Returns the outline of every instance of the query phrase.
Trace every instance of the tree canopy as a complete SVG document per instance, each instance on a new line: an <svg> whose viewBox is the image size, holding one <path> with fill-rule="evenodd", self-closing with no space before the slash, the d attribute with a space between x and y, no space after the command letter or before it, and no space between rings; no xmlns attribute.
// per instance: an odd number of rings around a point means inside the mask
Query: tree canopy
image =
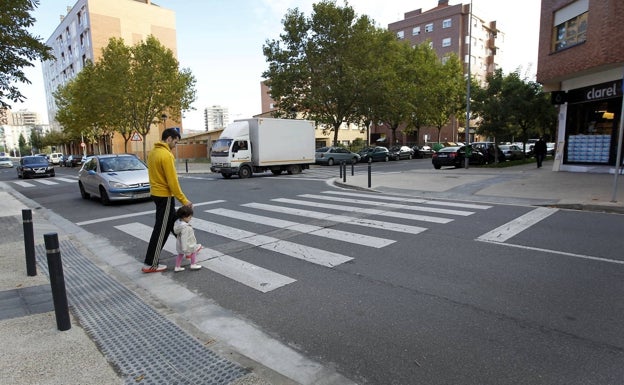
<svg viewBox="0 0 624 385"><path fill-rule="evenodd" d="M179 120L183 111L191 109L191 104L195 99L195 79L189 69L179 70L179 64L172 51L163 46L154 36L148 36L146 40L131 47L126 46L121 38L112 38L103 50L101 59L96 63L88 63L78 75L64 86L59 88L54 94L58 109L56 118L63 126L66 132L82 133L94 140L99 136L119 133L124 139L126 146L134 131L143 137L143 154L146 159L146 143L145 138L154 124L160 123L163 115L175 120Z"/></svg>
<svg viewBox="0 0 624 385"><path fill-rule="evenodd" d="M20 91L16 83L32 84L23 71L23 67L34 67L33 60L48 60L53 59L51 48L42 43L39 38L30 34L26 29L33 25L35 20L30 14L39 4L39 0L14 0L10 1L3 1L0 7L0 107L11 108L9 102L22 102L27 98Z"/></svg>
<svg viewBox="0 0 624 385"><path fill-rule="evenodd" d="M552 134L551 130L557 122L557 113L555 107L551 105L548 98L543 92L541 85L536 82L521 78L518 72L514 72L504 75L500 68L486 77L486 85L482 87L476 87L473 93L473 112L481 121L477 129L477 133L495 138L495 140L510 140L519 137L526 143L530 135L538 136L547 133Z"/></svg>
<svg viewBox="0 0 624 385"><path fill-rule="evenodd" d="M267 41L262 50L270 67L263 74L270 88L270 94L277 106L276 116L294 117L299 113L310 119L331 127L334 131L334 143L337 142L339 128L343 122L358 122L362 121L361 106L370 92L374 92L375 82L379 78L370 72L381 59L375 56L382 54L380 42L387 41L389 32L377 29L367 16L357 17L351 6L339 7L332 1L323 1L313 5L313 15L308 19L297 9L289 10L284 19L284 31L280 36L280 40Z"/></svg>

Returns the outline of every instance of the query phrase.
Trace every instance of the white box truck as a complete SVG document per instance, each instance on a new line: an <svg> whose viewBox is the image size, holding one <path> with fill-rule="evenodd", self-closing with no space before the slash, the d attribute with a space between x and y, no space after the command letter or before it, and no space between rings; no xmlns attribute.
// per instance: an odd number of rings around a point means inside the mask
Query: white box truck
<svg viewBox="0 0 624 385"><path fill-rule="evenodd" d="M212 146L210 156L212 172L219 173L227 179L236 174L241 178L248 178L254 173L270 171L276 176L285 171L290 174L298 174L315 162L315 129L314 122L305 120L262 118L236 120L224 129L219 138Z"/></svg>

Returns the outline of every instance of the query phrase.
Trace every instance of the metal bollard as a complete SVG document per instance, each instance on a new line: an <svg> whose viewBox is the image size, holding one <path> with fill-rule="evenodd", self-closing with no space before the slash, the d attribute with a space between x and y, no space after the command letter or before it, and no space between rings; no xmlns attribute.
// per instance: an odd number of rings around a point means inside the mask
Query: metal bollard
<svg viewBox="0 0 624 385"><path fill-rule="evenodd" d="M22 212L23 225L24 241L26 262L27 276L36 276L37 274L35 255L34 235L33 228L32 213L30 209L23 209Z"/></svg>
<svg viewBox="0 0 624 385"><path fill-rule="evenodd" d="M352 162L351 165L351 176L354 176L354 170L355 162Z"/></svg>
<svg viewBox="0 0 624 385"><path fill-rule="evenodd" d="M342 163L340 163L339 166L339 178L341 179L343 178L342 171L343 171L342 168Z"/></svg>
<svg viewBox="0 0 624 385"><path fill-rule="evenodd" d="M372 158L369 158L368 161L368 188L371 188L371 184L372 184L371 180L372 164Z"/></svg>
<svg viewBox="0 0 624 385"><path fill-rule="evenodd" d="M343 183L346 183L346 163L344 160L341 164L341 166L343 169L342 173L343 177Z"/></svg>
<svg viewBox="0 0 624 385"><path fill-rule="evenodd" d="M186 173L188 173L188 159L185 159L185 165Z"/></svg>
<svg viewBox="0 0 624 385"><path fill-rule="evenodd" d="M65 331L71 329L71 324L69 316L68 307L63 270L57 233L48 233L44 235L49 274L57 325L57 328L61 331Z"/></svg>

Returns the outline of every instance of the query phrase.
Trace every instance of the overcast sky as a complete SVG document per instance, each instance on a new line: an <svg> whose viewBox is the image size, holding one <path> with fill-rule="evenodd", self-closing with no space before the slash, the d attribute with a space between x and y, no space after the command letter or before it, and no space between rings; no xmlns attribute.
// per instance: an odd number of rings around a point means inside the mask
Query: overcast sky
<svg viewBox="0 0 624 385"><path fill-rule="evenodd" d="M268 67L261 49L266 40L278 39L282 28L282 20L288 9L297 8L307 16L311 14L313 1L293 0L188 0L184 1L168 0L155 0L160 6L173 10L176 14L178 57L181 67L190 68L197 80L197 99L193 106L196 110L184 113L183 123L185 130L203 130L203 109L214 104L229 108L230 120L250 117L261 112L259 83L262 79L261 74ZM497 26L505 35L504 61L500 64L505 72L511 72L520 67L523 74L527 72L533 77L536 71L540 12L540 0L526 0L513 6L508 1L498 0L473 0L474 14L488 21L497 20ZM379 27L387 28L388 24L403 19L404 13L420 8L425 12L438 4L438 0L352 0L348 2L359 15L369 15ZM37 21L31 31L45 42L54 31L59 22L59 16L66 13L67 6L74 6L74 1L42 0L34 15ZM13 110L25 108L39 113L47 124L47 117L43 79L40 63L36 63L36 67L26 72L33 85L20 87L28 100L23 104L13 104ZM451 5L462 3L462 1L449 0ZM343 0L338 0L337 5L344 5Z"/></svg>

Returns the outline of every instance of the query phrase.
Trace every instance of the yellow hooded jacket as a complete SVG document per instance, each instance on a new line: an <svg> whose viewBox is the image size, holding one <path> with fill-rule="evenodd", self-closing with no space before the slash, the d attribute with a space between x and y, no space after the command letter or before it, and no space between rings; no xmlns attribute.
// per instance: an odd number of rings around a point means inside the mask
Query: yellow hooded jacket
<svg viewBox="0 0 624 385"><path fill-rule="evenodd" d="M163 197L169 197L174 196L178 201L184 205L188 204L189 201L182 191L179 183L175 166L175 159L167 143L161 142L157 142L148 157L148 170L150 185L150 194L154 196Z"/></svg>

